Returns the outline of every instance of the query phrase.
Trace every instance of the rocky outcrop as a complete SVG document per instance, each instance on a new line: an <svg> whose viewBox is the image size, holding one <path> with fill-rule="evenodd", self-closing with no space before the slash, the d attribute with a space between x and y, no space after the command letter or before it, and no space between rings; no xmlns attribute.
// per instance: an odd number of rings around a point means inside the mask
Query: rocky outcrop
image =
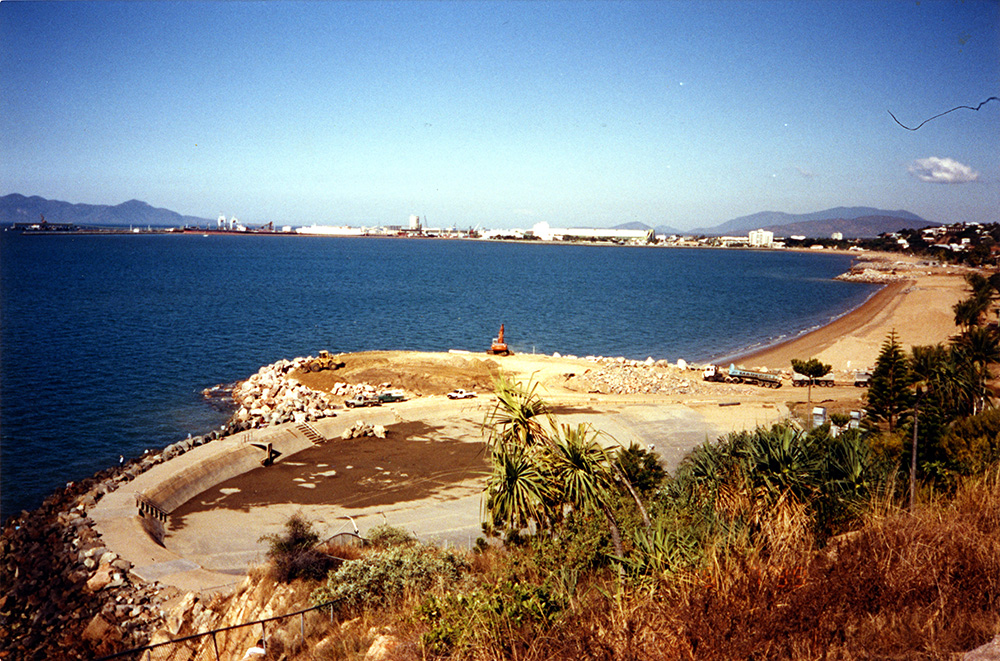
<svg viewBox="0 0 1000 661"><path fill-rule="evenodd" d="M854 264L849 271L836 277L837 280L878 284L886 284L907 278L907 273L915 268L913 264L901 262L875 261L867 261Z"/></svg>
<svg viewBox="0 0 1000 661"><path fill-rule="evenodd" d="M0 584L4 585L0 603L0 639L4 640L5 660L26 659L84 659L142 645L164 616L161 607L165 588L157 583L145 583L132 579L130 564L105 547L87 512L104 495L133 479L139 461L126 466L106 471L78 483L71 483L51 496L34 512L23 512L6 523L0 536Z"/></svg>

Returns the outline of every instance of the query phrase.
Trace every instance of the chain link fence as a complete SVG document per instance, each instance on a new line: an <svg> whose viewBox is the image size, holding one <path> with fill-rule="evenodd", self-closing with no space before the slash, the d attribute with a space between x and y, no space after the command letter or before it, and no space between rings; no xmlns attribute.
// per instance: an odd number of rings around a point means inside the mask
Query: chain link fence
<svg viewBox="0 0 1000 661"><path fill-rule="evenodd" d="M298 617L298 638L304 645L307 634L307 618L313 626L321 619L325 619L323 609L328 611L329 622L333 623L335 602L326 603L290 613L204 632L172 640L123 651L94 659L94 661L108 661L115 659L134 661L218 661L233 659L266 659L273 635L283 621ZM250 639L251 643L246 650L233 651L233 646ZM243 629L258 627L260 632L255 638ZM249 647L257 647L256 654L244 654L251 651Z"/></svg>

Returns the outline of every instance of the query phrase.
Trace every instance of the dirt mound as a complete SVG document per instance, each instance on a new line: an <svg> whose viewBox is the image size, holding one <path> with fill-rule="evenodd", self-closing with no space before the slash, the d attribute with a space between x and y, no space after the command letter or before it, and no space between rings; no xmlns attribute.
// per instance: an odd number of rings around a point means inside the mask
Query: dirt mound
<svg viewBox="0 0 1000 661"><path fill-rule="evenodd" d="M298 369L289 375L311 389L330 393L337 382L353 384L365 383L377 386L387 382L392 389L402 389L413 395L441 395L458 388L483 392L492 390L493 381L500 371L500 365L494 360L469 354L426 353L385 351L345 354L340 358L346 365L340 369L306 373Z"/></svg>

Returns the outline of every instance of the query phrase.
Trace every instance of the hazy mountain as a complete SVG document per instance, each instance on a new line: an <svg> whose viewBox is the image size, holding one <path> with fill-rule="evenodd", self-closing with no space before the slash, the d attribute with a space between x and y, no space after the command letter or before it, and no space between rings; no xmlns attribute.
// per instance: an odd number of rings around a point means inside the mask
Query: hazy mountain
<svg viewBox="0 0 1000 661"><path fill-rule="evenodd" d="M805 234L809 236L826 236L835 231L842 231L846 237L876 236L883 231L895 231L903 227L922 227L932 224L916 215L904 210L889 211L868 207L837 207L822 211L805 214L790 214L782 212L766 211L733 219L713 227L695 228L684 233L692 235L741 235L756 229L768 229L785 235L792 234ZM882 218L887 226L892 224L887 219L895 219L901 221L902 225L870 234L871 228L879 224L874 222L855 225L851 222L866 218ZM828 225L816 225L814 229L808 229L813 222L824 222ZM788 227L793 225L803 228L792 230ZM858 230L865 232L857 235ZM822 232L815 235L821 228Z"/></svg>
<svg viewBox="0 0 1000 661"><path fill-rule="evenodd" d="M50 200L37 196L27 197L17 194L10 194L0 198L0 224L23 223L36 223L43 216L48 222L95 226L138 226L177 227L188 225L205 226L212 222L208 219L182 215L167 209L155 208L144 202L137 200L131 200L114 206L104 205L77 204L56 200Z"/></svg>
<svg viewBox="0 0 1000 661"><path fill-rule="evenodd" d="M921 229L935 224L924 221L915 221L893 216L865 216L852 219L819 220L770 226L762 228L774 232L776 236L788 237L794 235L801 235L810 238L828 238L835 232L841 232L845 239L860 238L873 238L885 233L890 233L906 228Z"/></svg>
<svg viewBox="0 0 1000 661"><path fill-rule="evenodd" d="M635 230L648 231L652 229L654 230L655 234L664 234L668 235L673 234L683 234L682 231L669 226L661 225L654 228L644 223L634 221L614 226L610 229Z"/></svg>
<svg viewBox="0 0 1000 661"><path fill-rule="evenodd" d="M609 229L622 230L632 230L647 231L653 228L643 223L635 221L634 221L614 226Z"/></svg>

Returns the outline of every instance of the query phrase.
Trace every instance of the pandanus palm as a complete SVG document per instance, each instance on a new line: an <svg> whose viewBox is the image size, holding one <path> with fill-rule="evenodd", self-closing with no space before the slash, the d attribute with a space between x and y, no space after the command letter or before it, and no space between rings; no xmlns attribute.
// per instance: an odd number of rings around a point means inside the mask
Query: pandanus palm
<svg viewBox="0 0 1000 661"><path fill-rule="evenodd" d="M608 523L616 553L620 557L622 553L621 537L619 527L609 504L615 481L612 459L596 440L596 433L592 434L587 425L581 424L574 428L568 425L563 425L560 433L553 437L548 459L551 472L560 493L560 501L582 510L595 510L603 513Z"/></svg>
<svg viewBox="0 0 1000 661"><path fill-rule="evenodd" d="M485 507L485 514L493 526L515 531L533 524L539 528L547 526L549 519L547 507L552 495L545 465L537 450L509 444L501 444L494 448L492 455L493 469L487 481Z"/></svg>
<svg viewBox="0 0 1000 661"><path fill-rule="evenodd" d="M544 402L536 392L537 383L526 387L501 374L494 382L494 390L497 400L491 411L487 414L484 424L490 449L495 449L498 445L511 444L527 447L548 443L547 427L542 423L548 419L548 427L552 426L551 420L548 416Z"/></svg>

